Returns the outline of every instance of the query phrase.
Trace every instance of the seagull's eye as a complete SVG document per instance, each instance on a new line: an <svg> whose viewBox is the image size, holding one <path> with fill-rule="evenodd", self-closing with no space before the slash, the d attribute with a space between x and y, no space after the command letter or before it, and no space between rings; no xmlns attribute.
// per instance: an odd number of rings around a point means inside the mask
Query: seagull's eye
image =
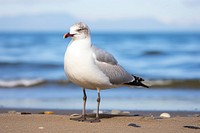
<svg viewBox="0 0 200 133"><path fill-rule="evenodd" d="M87 30L87 28L81 28L76 30L78 31L78 32L83 30Z"/></svg>
<svg viewBox="0 0 200 133"><path fill-rule="evenodd" d="M81 31L83 29L77 29L77 31Z"/></svg>

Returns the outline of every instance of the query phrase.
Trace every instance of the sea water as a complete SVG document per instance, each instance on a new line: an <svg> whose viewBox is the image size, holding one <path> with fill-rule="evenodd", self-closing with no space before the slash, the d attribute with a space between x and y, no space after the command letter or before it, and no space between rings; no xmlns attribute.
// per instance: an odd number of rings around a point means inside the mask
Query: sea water
<svg viewBox="0 0 200 133"><path fill-rule="evenodd" d="M161 86L148 89L140 88L128 88L124 87L120 88L101 91L101 109L114 109L137 110L195 110L200 111L200 33L102 33L92 33L92 40L93 44L113 54L120 64L129 72L135 75L143 77L145 79L152 81L152 84L159 82ZM70 39L62 39L63 33L41 33L0 33L0 107L7 107L32 108L72 109L82 109L82 99L83 95L80 87L76 86L69 82L64 73L63 66L64 54ZM96 109L96 103L97 91L87 90L88 97L87 108L92 109ZM175 80L185 83L192 81L196 83L186 87L182 86L176 86ZM169 87L162 87L162 84L169 84Z"/></svg>

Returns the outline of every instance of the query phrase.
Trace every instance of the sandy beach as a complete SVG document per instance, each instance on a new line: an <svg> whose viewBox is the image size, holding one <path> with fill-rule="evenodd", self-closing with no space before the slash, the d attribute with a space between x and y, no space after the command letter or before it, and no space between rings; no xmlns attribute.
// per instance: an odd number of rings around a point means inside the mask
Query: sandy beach
<svg viewBox="0 0 200 133"><path fill-rule="evenodd" d="M42 110L28 110L30 112L24 112L25 110L16 110L8 111L4 109L0 111L0 133L24 133L47 132L61 133L72 132L85 132L83 133L92 132L96 133L107 132L126 132L149 133L167 133L171 132L180 133L200 133L200 116L198 112L170 112L171 118L160 118L159 115L160 112L137 112L134 114L125 115L103 114L100 115L102 121L99 123L77 122L69 119L76 116L70 116L70 114L75 113L80 113L80 110L74 111L66 111L65 110L66 114L62 113L65 111L51 111L55 114L42 114ZM90 114L92 115L88 115L88 118L92 118L94 115ZM19 111L24 111L20 113Z"/></svg>

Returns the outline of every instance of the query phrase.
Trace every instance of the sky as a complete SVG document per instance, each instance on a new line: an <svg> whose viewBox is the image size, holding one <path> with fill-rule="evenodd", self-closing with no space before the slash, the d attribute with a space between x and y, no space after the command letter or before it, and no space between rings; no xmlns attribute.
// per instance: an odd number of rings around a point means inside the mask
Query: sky
<svg viewBox="0 0 200 133"><path fill-rule="evenodd" d="M39 30L44 31L61 31L67 29L71 25L76 22L82 21L88 24L93 30L100 31L200 31L200 0L95 0L97 1L91 0L0 0L0 31L35 31Z"/></svg>

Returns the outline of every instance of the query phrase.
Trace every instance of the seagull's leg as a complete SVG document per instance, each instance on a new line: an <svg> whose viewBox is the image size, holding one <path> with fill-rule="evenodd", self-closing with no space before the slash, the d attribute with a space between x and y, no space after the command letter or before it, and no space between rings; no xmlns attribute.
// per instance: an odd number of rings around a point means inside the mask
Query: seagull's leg
<svg viewBox="0 0 200 133"><path fill-rule="evenodd" d="M99 118L99 112L100 100L100 91L101 90L97 89L98 93L97 103L97 107L96 118L100 119Z"/></svg>
<svg viewBox="0 0 200 133"><path fill-rule="evenodd" d="M83 89L83 95L84 93L83 102L84 100L83 106L82 115L84 118L85 120L86 118L86 105L87 97L86 92L84 87Z"/></svg>
<svg viewBox="0 0 200 133"><path fill-rule="evenodd" d="M84 87L83 89L83 95L84 93L83 100L83 108L81 117L75 118L70 118L70 120L83 121L87 120L86 119L86 103L87 97L86 92Z"/></svg>
<svg viewBox="0 0 200 133"><path fill-rule="evenodd" d="M98 95L97 100L97 107L96 118L89 121L92 123L95 122L100 122L99 116L99 112L100 100L100 90L101 89L97 88Z"/></svg>

